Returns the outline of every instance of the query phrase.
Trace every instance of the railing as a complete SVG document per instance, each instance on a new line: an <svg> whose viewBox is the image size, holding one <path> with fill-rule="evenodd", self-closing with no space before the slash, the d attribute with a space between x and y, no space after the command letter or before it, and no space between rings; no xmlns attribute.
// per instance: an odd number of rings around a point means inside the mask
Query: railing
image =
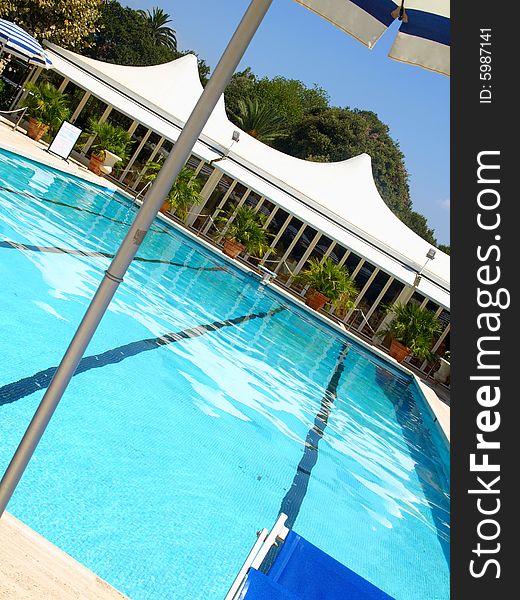
<svg viewBox="0 0 520 600"><path fill-rule="evenodd" d="M20 112L21 113L17 120L14 124L12 128L14 131L18 127L25 114L27 110L27 107L22 107L24 108L20 108L12 110L4 111L0 110L0 114L9 114L16 113Z"/></svg>
<svg viewBox="0 0 520 600"><path fill-rule="evenodd" d="M138 193L136 194L135 199L136 200L138 200L145 191L152 183L152 181L148 181Z"/></svg>

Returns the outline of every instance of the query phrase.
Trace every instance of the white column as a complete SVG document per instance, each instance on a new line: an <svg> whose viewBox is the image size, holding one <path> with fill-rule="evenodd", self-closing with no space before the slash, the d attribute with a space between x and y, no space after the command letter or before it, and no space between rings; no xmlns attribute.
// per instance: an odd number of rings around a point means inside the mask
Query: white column
<svg viewBox="0 0 520 600"><path fill-rule="evenodd" d="M134 153L128 162L122 174L118 180L122 182L129 172L134 163L142 149L143 148L152 132L152 130L148 129L138 146Z"/></svg>
<svg viewBox="0 0 520 600"><path fill-rule="evenodd" d="M391 285L395 279L393 276L390 276L379 294L369 310L365 316L367 323L370 318ZM363 321L357 329L361 331L366 323Z"/></svg>
<svg viewBox="0 0 520 600"><path fill-rule="evenodd" d="M59 87L58 86L58 91L63 93L66 87L70 81L68 78L64 77L64 78Z"/></svg>
<svg viewBox="0 0 520 600"><path fill-rule="evenodd" d="M131 190L136 190L138 185L142 179L147 169L149 163L154 161L155 157L159 151L166 140L166 137L161 137L156 146L153 150L149 158L141 170L136 180L132 186Z"/></svg>
<svg viewBox="0 0 520 600"><path fill-rule="evenodd" d="M259 264L264 265L268 258L275 248L280 239L293 217L294 216L289 213L285 221L282 225L278 233L273 240L269 248L262 258ZM274 210L270 217L272 218ZM268 262L273 262L272 260Z"/></svg>
<svg viewBox="0 0 520 600"><path fill-rule="evenodd" d="M75 122L81 113L91 95L90 91L85 91L84 95L83 96L71 117L70 122L73 123Z"/></svg>
<svg viewBox="0 0 520 600"><path fill-rule="evenodd" d="M134 120L131 124L127 131L130 136L132 136L136 130L139 125L139 121Z"/></svg>
<svg viewBox="0 0 520 600"><path fill-rule="evenodd" d="M205 236L209 230L214 223L214 220L224 205L227 201L232 192L238 183L238 180L233 180L228 189L208 220L202 232Z"/></svg>
<svg viewBox="0 0 520 600"><path fill-rule="evenodd" d="M401 304L406 305L413 295L417 289L413 286L406 286L406 284L393 304ZM393 318L393 314L387 314L382 321L378 327L372 339L376 343L380 338L379 333L388 325Z"/></svg>
<svg viewBox="0 0 520 600"><path fill-rule="evenodd" d="M278 273L280 269L287 259L302 235L307 226L307 223L303 223L293 239L283 256L278 263L273 271L276 273Z"/></svg>
<svg viewBox="0 0 520 600"><path fill-rule="evenodd" d="M273 209L266 220L266 221L263 228L266 229L267 229L269 225L278 211L280 206L276 205L273 208Z"/></svg>
<svg viewBox="0 0 520 600"><path fill-rule="evenodd" d="M350 276L353 280L359 272L365 262L365 259L361 258L360 259L356 266L354 270L350 275ZM329 313L334 314L336 311L336 306L333 305L335 304L331 304L330 308L328 310ZM346 315L343 320L344 323L346 320Z"/></svg>
<svg viewBox="0 0 520 600"><path fill-rule="evenodd" d="M35 67L29 74L26 80L22 84L20 90L16 94L8 109L9 110L14 110L16 106L20 104L24 100L28 94L28 92L24 87L30 82L35 83L43 71L43 67Z"/></svg>
<svg viewBox="0 0 520 600"><path fill-rule="evenodd" d="M263 204L265 200L265 196L261 196L254 208L255 209L253 209L255 213L258 213L259 210Z"/></svg>
<svg viewBox="0 0 520 600"><path fill-rule="evenodd" d="M435 353L446 336L450 326L450 322L448 324L441 334L436 342L432 348L432 352ZM443 309L440 305L436 311L435 310L434 316L437 320ZM420 368L423 371L428 365L428 361L424 360Z"/></svg>
<svg viewBox="0 0 520 600"><path fill-rule="evenodd" d="M294 278L293 276L298 274L301 270L305 264L308 258L316 246L319 240L322 236L322 232L317 232L304 253L302 257L296 266L293 273L287 282L286 286L290 286L292 283Z"/></svg>
<svg viewBox="0 0 520 600"><path fill-rule="evenodd" d="M321 261L320 259L320 264L324 264L323 263L330 255L332 251L337 244L337 242L333 240L332 241L331 243L322 257ZM303 297L307 292L310 286L307 283L299 293L299 295Z"/></svg>
<svg viewBox="0 0 520 600"><path fill-rule="evenodd" d="M380 270L377 266L371 275L358 295L354 301L354 307L348 311L347 314L343 320L346 322L350 317L353 313L361 301Z"/></svg>
<svg viewBox="0 0 520 600"><path fill-rule="evenodd" d="M444 330L435 344L432 349L433 352L437 352L436 351L444 340L449 332L451 327L451 323L448 323Z"/></svg>
<svg viewBox="0 0 520 600"><path fill-rule="evenodd" d="M194 206L187 218L186 225L187 227L191 227L204 208L207 202L223 176L223 172L214 167L213 173L211 173L201 191L201 195L203 200L200 204ZM195 176L199 173L202 168L204 163L198 165Z"/></svg>
<svg viewBox="0 0 520 600"><path fill-rule="evenodd" d="M219 234L217 238L217 242L220 242L225 235L230 226L235 218L238 210L244 203L247 198L251 192L251 188L247 188L235 208L233 212L230 216L224 228Z"/></svg>

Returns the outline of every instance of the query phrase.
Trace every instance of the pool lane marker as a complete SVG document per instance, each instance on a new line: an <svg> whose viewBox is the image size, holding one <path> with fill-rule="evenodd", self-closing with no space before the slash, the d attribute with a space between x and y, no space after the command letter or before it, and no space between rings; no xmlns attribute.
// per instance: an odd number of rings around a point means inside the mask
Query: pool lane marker
<svg viewBox="0 0 520 600"><path fill-rule="evenodd" d="M133 342L111 349L100 354L84 357L80 362L74 376L92 369L103 367L110 364L115 364L138 354L187 339L193 339L220 329L241 324L251 320L260 319L273 316L287 308L281 305L272 310L244 315L230 319L216 321L175 332L169 332L159 337L144 339ZM5 385L0 388L0 406L14 402L37 391L47 389L58 367L50 367L33 375Z"/></svg>
<svg viewBox="0 0 520 600"><path fill-rule="evenodd" d="M0 186L0 191L6 191L13 194L40 201L70 208L77 211L86 213L101 217L115 223L125 225L129 225L128 221L122 221L101 213L85 208L57 200L35 195L27 191L17 190L3 186ZM170 234L167 229L156 227L151 227L150 230L159 233L163 233ZM123 206L127 206L116 198L112 197L111 200L114 200ZM128 209L132 208L128 205Z"/></svg>
<svg viewBox="0 0 520 600"><path fill-rule="evenodd" d="M97 251L88 251L72 249L68 249L52 246L48 247L25 244L8 240L0 240L0 248L4 248L38 252L57 253L89 257L101 257L110 259L115 258L113 254ZM133 260L142 262L166 264L195 270L214 271L227 271L226 267L210 267L194 266L182 263L160 259L153 259L136 256Z"/></svg>
<svg viewBox="0 0 520 600"><path fill-rule="evenodd" d="M337 389L344 370L344 363L349 350L349 346L342 344L335 368L320 404L320 408L314 420L314 424L307 434L305 442L303 455L299 463L292 483L281 503L278 514L285 513L288 517L286 524L288 528L292 529L308 490L308 486L312 471L317 462L320 441L324 434L333 405L337 397Z"/></svg>

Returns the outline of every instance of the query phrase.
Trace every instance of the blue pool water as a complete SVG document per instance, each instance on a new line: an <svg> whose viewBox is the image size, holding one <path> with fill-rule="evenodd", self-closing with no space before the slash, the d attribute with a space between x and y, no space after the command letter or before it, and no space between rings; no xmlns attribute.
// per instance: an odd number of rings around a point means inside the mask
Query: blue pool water
<svg viewBox="0 0 520 600"><path fill-rule="evenodd" d="M270 526L283 508L297 532L395 597L404 600L449 599L449 529L448 452L415 384L400 372L286 302L280 296L157 219L94 338L9 506L9 511L133 599L222 599L261 527ZM136 209L122 197L6 152L0 152L0 357L0 468L3 472L43 394L44 390Z"/></svg>

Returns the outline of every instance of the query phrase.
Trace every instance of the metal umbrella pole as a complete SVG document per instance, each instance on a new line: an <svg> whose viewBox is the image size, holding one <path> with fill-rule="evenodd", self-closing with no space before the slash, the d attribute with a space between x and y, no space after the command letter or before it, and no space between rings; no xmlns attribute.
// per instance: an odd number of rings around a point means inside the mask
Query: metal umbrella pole
<svg viewBox="0 0 520 600"><path fill-rule="evenodd" d="M146 196L144 202L94 296L71 342L0 483L0 516L2 515L84 353L128 268L147 233L149 228L181 169L187 160L196 141L271 4L273 0L252 0L182 131L171 153Z"/></svg>

